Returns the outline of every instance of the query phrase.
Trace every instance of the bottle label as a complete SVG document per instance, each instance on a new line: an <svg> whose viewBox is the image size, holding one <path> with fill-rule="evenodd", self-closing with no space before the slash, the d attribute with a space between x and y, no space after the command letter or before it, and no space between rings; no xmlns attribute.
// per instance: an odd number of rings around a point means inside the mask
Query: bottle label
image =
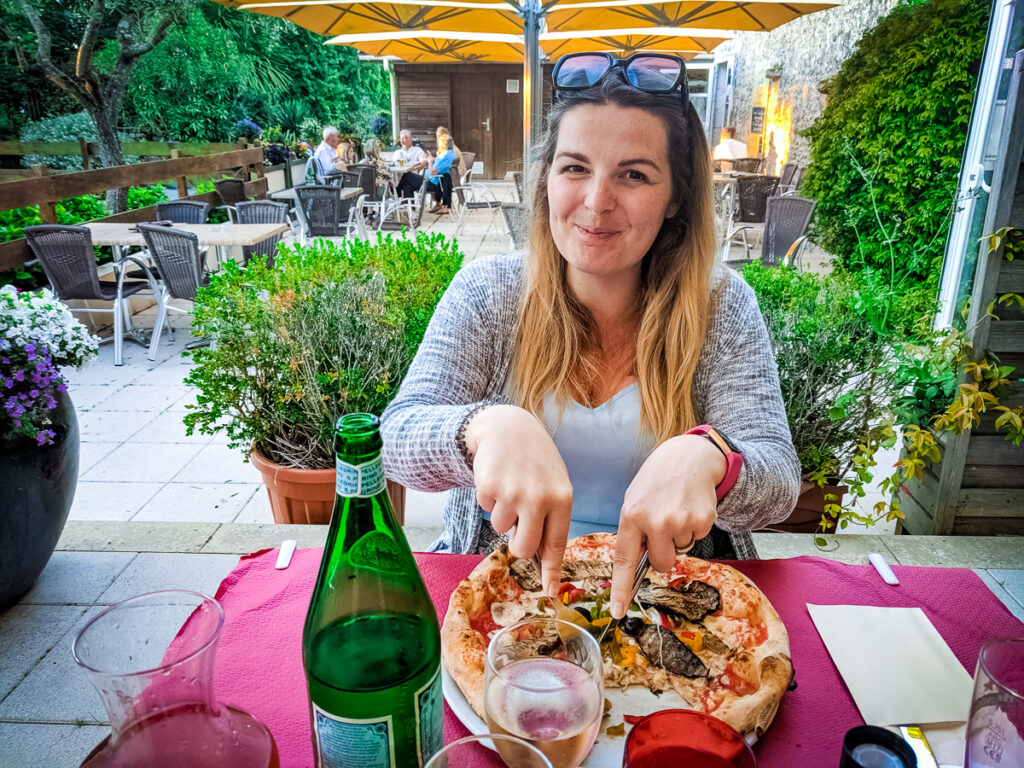
<svg viewBox="0 0 1024 768"><path fill-rule="evenodd" d="M376 495L386 488L386 480L383 470L381 457L376 458L363 464L355 465L336 459L336 493L340 496L347 497L368 498Z"/></svg>
<svg viewBox="0 0 1024 768"><path fill-rule="evenodd" d="M391 716L374 719L348 719L335 716L318 707L314 701L312 705L317 757L316 764L318 768L350 768L355 765L361 768L393 768L396 763L393 725Z"/></svg>
<svg viewBox="0 0 1024 768"><path fill-rule="evenodd" d="M443 727L442 690L440 672L440 664L431 681L416 693L417 743L421 767L443 747Z"/></svg>

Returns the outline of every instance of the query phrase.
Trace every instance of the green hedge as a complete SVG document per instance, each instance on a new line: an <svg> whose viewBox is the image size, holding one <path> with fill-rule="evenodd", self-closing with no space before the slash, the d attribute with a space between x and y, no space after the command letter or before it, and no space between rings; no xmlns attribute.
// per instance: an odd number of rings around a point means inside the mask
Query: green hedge
<svg viewBox="0 0 1024 768"><path fill-rule="evenodd" d="M818 200L812 238L850 268L872 267L887 270L933 290L937 284L971 111L979 59L982 55L990 5L989 0L931 0L902 3L865 35L829 85L827 107L813 126L804 132L811 142L811 163L800 194Z"/></svg>

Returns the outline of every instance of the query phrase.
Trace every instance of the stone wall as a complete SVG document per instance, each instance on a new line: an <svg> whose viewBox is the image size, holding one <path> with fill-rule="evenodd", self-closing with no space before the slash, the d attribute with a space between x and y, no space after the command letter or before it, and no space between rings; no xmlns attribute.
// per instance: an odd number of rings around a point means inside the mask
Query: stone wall
<svg viewBox="0 0 1024 768"><path fill-rule="evenodd" d="M811 125L824 109L826 97L819 89L822 83L836 74L844 60L851 54L864 32L873 26L897 4L897 0L846 0L842 5L797 19L771 32L744 32L715 49L715 58L735 54L732 107L725 123L736 127L738 140L747 142L750 156L762 156L768 153L767 140L762 144L759 136L750 134L752 106L766 106L765 138L771 133L775 138L775 151L779 165L786 159L799 161L804 166L809 160L809 144L798 132Z"/></svg>

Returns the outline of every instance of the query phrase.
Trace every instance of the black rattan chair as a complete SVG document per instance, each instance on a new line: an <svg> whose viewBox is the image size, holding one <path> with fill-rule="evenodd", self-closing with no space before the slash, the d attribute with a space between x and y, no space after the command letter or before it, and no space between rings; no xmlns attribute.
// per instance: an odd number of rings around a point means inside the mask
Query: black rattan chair
<svg viewBox="0 0 1024 768"><path fill-rule="evenodd" d="M303 232L304 237L346 236L358 231L360 211L365 195L361 195L357 198L342 199L341 194L342 188L338 186L318 185L303 185L295 188L298 197L296 206Z"/></svg>
<svg viewBox="0 0 1024 768"><path fill-rule="evenodd" d="M156 207L156 216L158 220L168 221L185 224L202 224L206 223L210 205L204 202L188 200L177 200L168 202L158 203Z"/></svg>
<svg viewBox="0 0 1024 768"><path fill-rule="evenodd" d="M779 184L780 192L784 192L790 188L798 168L798 163L795 161L789 161L783 165L780 175L780 180Z"/></svg>
<svg viewBox="0 0 1024 768"><path fill-rule="evenodd" d="M264 200L240 202L237 206L238 224L252 224L289 223L288 212L288 206L284 203ZM253 246L242 246L243 265L247 265L253 257L259 257L265 259L268 267L274 267L274 258L277 251L277 244L284 238L284 233L279 233L263 240Z"/></svg>
<svg viewBox="0 0 1024 768"><path fill-rule="evenodd" d="M760 261L767 266L790 265L800 268L800 259L806 239L806 233L816 204L814 200L790 196L772 196L766 200L766 212ZM734 265L749 263L753 259L746 258L729 262Z"/></svg>
<svg viewBox="0 0 1024 768"><path fill-rule="evenodd" d="M517 204L525 204L524 179L524 175L522 171L512 171L512 177Z"/></svg>
<svg viewBox="0 0 1024 768"><path fill-rule="evenodd" d="M229 179L222 179L214 181L214 185L215 191L220 201L219 207L227 209L230 221L237 221L236 208L237 204L246 200L245 187L245 183L242 179L233 178Z"/></svg>
<svg viewBox="0 0 1024 768"><path fill-rule="evenodd" d="M759 229L759 225L764 225L767 199L774 194L778 186L779 178L773 176L745 175L736 177L737 213L736 222L742 226L734 227L732 222L728 222L729 230L723 243L724 259L727 260L732 243L737 236L742 238L744 249L744 259L750 259L750 247L747 238L748 231Z"/></svg>
<svg viewBox="0 0 1024 768"><path fill-rule="evenodd" d="M509 235L512 249L521 250L526 249L528 240L526 211L524 205L517 203L501 203L501 209Z"/></svg>
<svg viewBox="0 0 1024 768"><path fill-rule="evenodd" d="M169 310L186 312L169 304L170 298L194 301L200 287L207 285L208 277L204 268L204 260L195 234L156 224L142 223L137 225L145 240L150 254L157 266L160 279L157 301L157 317L147 359L155 360L161 331ZM193 342L189 347L198 346Z"/></svg>
<svg viewBox="0 0 1024 768"><path fill-rule="evenodd" d="M122 365L125 325L131 331L130 311L125 315L124 299L150 287L156 295L159 289L150 272L142 262L133 256L126 256L115 264L116 282L99 282L90 230L86 227L59 225L40 225L23 228L23 233L32 252L40 263L54 293L61 301L78 300L113 302L112 310L72 307L72 312L113 312L113 336L101 340L114 342L114 365ZM142 268L138 271L146 277L146 281L125 281L124 262L131 262ZM129 333L129 338L139 343L146 341Z"/></svg>
<svg viewBox="0 0 1024 768"><path fill-rule="evenodd" d="M731 160L733 171L743 173L757 173L761 163L761 158L743 158Z"/></svg>

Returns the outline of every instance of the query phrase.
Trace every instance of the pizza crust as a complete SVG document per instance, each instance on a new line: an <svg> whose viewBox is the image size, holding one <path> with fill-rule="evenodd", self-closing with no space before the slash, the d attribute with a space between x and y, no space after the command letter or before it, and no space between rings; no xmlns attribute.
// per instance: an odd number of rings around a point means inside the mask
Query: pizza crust
<svg viewBox="0 0 1024 768"><path fill-rule="evenodd" d="M735 651L736 628L764 624L765 640L752 648L746 647L737 655L744 663L744 672L756 671L758 689L743 696L702 680L693 681L671 674L659 667L634 665L626 670L605 659L605 684L607 688L645 687L656 692L673 691L697 709L702 696L716 700L709 712L742 733L763 733L771 723L793 674L787 631L767 598L744 575L727 565L681 556L671 574L650 573L651 581L666 584L676 576L698 577L720 590L723 608L706 618L705 625ZM448 671L477 715L485 719L483 696L487 639L470 624L495 602L520 606L526 615L541 593L524 592L512 576L509 565L516 559L501 548L485 558L453 592L442 628L442 657ZM565 559L611 559L616 535L600 532L569 541ZM500 625L508 625L519 612L513 605L503 605ZM713 654L700 654L705 663L717 659ZM722 664L711 672L720 675ZM741 620L745 615L754 621Z"/></svg>

